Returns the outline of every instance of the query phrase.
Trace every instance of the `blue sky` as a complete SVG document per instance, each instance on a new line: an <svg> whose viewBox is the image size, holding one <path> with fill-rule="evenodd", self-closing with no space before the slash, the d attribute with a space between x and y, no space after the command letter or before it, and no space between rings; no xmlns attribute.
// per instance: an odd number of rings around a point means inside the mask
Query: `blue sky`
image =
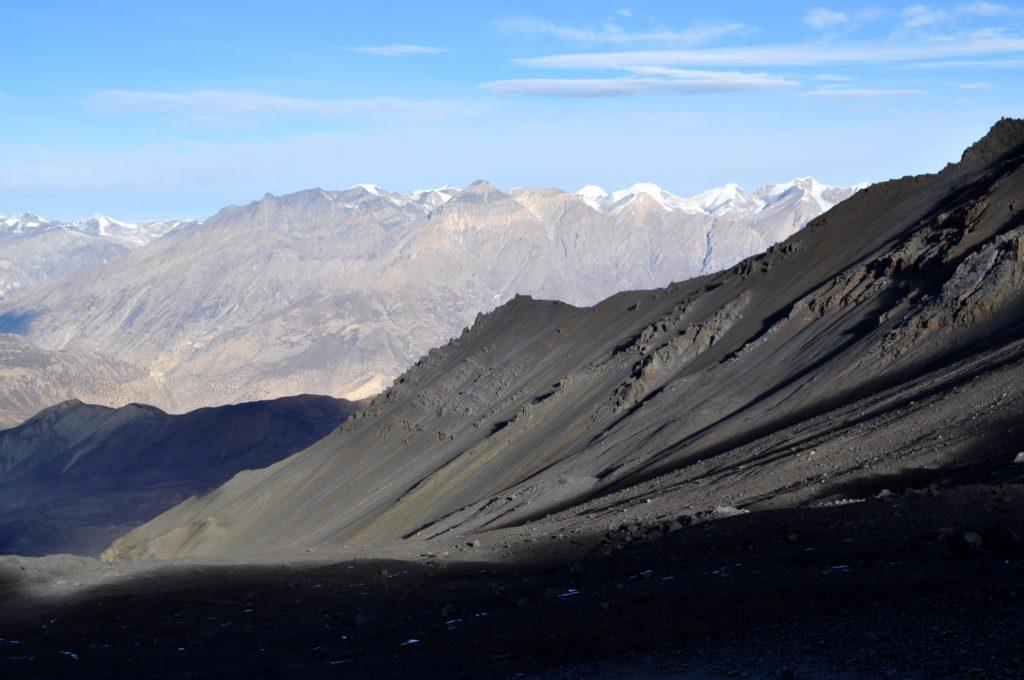
<svg viewBox="0 0 1024 680"><path fill-rule="evenodd" d="M0 0L4 44L0 64L0 213L36 212L64 220L101 212L125 219L207 216L226 205L315 186L336 189L367 181L398 191L487 179L501 187L602 185L609 190L648 180L685 196L732 180L748 188L807 175L838 185L938 170L1001 116L1024 116L1024 4L996 2L905 3L621 2L242 2Z"/></svg>

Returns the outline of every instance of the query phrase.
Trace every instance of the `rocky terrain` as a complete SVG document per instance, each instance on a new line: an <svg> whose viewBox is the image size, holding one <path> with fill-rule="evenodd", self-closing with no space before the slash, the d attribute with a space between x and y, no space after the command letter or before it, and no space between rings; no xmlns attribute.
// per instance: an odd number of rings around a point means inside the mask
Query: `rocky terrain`
<svg viewBox="0 0 1024 680"><path fill-rule="evenodd" d="M378 393L427 350L458 334L479 312L491 310L520 293L588 305L623 289L650 288L724 268L794 233L810 219L850 195L854 189L832 188L809 178L765 187L750 195L733 185L684 199L647 183L610 194L591 186L576 194L552 189L518 189L504 192L483 181L461 190L446 188L401 195L367 184L340 191L310 190L225 209L201 225L186 225L99 268L71 274L0 301L0 331L16 333L47 352L73 348L104 353L135 366L141 375L124 388L170 411L307 392L361 398ZM35 402L36 411L53 402Z"/></svg>
<svg viewBox="0 0 1024 680"><path fill-rule="evenodd" d="M19 424L39 411L42 405L50 405L73 398L100 403L125 403L142 400L160 390L140 369L103 353L74 348L59 350L42 350L20 336L12 333L0 333L0 371L3 397L0 401L0 427L9 427Z"/></svg>
<svg viewBox="0 0 1024 680"><path fill-rule="evenodd" d="M135 404L116 409L69 400L46 409L16 428L0 431L0 554L42 555L62 552L96 556L117 536L195 494L208 491L244 469L264 467L308 446L341 424L356 408L353 403L327 397L304 396L193 411L176 417L153 407Z"/></svg>

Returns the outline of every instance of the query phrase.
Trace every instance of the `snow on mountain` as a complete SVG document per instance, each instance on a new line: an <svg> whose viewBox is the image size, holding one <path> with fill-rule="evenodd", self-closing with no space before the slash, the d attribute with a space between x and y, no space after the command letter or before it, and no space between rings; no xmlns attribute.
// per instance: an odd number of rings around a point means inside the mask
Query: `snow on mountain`
<svg viewBox="0 0 1024 680"><path fill-rule="evenodd" d="M405 196L408 201L416 204L427 210L431 210L449 201L459 190L448 185L437 188L417 190L410 193Z"/></svg>
<svg viewBox="0 0 1024 680"><path fill-rule="evenodd" d="M14 216L0 215L0 234L22 234L47 224L47 221L34 213L30 212L26 212L19 216Z"/></svg>
<svg viewBox="0 0 1024 680"><path fill-rule="evenodd" d="M766 185L752 194L748 193L736 184L731 183L685 198L674 194L653 183L639 183L627 188L609 193L597 185L587 185L575 193L578 198L595 210L602 212L614 211L627 205L641 195L648 195L667 211L680 210L694 214L701 213L712 215L735 212L755 214L763 210L789 192L793 192L799 198L814 202L822 211L827 210L856 191L864 188L867 184L858 185L848 188L827 185L807 176L787 183Z"/></svg>
<svg viewBox="0 0 1024 680"><path fill-rule="evenodd" d="M32 212L26 212L19 216L0 215L0 234L15 235L23 235L48 230L60 229L101 238L131 246L141 246L182 227L198 224L196 220L175 220L147 221L136 223L127 223L101 214L97 214L87 219L71 222L45 219Z"/></svg>
<svg viewBox="0 0 1024 680"><path fill-rule="evenodd" d="M757 212L763 206L763 202L746 193L737 184L731 183L718 188L707 191L693 197L689 200L696 203L705 211L711 214L727 211Z"/></svg>
<svg viewBox="0 0 1024 680"><path fill-rule="evenodd" d="M54 281L80 270L104 265L173 231L199 223L194 221L154 221L131 224L100 215L74 222L47 220L34 213L27 212L19 216L0 216L0 299L16 293L22 293L42 284Z"/></svg>
<svg viewBox="0 0 1024 680"><path fill-rule="evenodd" d="M602 187L595 185L585 185L574 194L581 199L588 205L594 209L603 212L610 195Z"/></svg>

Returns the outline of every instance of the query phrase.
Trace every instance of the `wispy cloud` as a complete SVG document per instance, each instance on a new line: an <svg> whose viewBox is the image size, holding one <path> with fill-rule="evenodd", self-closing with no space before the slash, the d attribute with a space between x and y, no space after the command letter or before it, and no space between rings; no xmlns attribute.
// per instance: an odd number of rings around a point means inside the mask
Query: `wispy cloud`
<svg viewBox="0 0 1024 680"><path fill-rule="evenodd" d="M992 84L985 82L966 82L962 83L954 83L952 87L963 90L978 90L990 88Z"/></svg>
<svg viewBox="0 0 1024 680"><path fill-rule="evenodd" d="M1000 4L986 1L978 1L961 5L956 8L957 13L980 16L990 17L1003 16L1021 12L1004 4Z"/></svg>
<svg viewBox="0 0 1024 680"><path fill-rule="evenodd" d="M606 22L598 28L582 28L557 24L550 21L534 18L517 18L503 21L499 24L505 30L536 35L544 35L564 40L587 43L615 43L619 44L652 42L673 43L688 45L700 45L725 36L747 33L751 30L747 25L737 22L727 22L695 26L679 30L664 28L655 28L644 30L627 30L612 22Z"/></svg>
<svg viewBox="0 0 1024 680"><path fill-rule="evenodd" d="M950 16L948 12L944 10L925 5L918 4L906 7L902 10L901 15L905 27L913 29L935 25L946 21Z"/></svg>
<svg viewBox="0 0 1024 680"><path fill-rule="evenodd" d="M798 83L783 77L762 73L695 71L651 67L631 69L642 77L630 77L575 79L518 79L495 81L482 85L487 89L505 94L558 97L614 97L653 93L671 93L689 95L756 90L772 90L796 87Z"/></svg>
<svg viewBox="0 0 1024 680"><path fill-rule="evenodd" d="M574 53L518 59L518 64L543 68L611 69L626 70L641 66L714 67L748 67L811 66L854 64L877 64L992 56L1024 53L1024 39L995 33L988 33L935 39L895 42L855 43L818 42L784 45L770 45L714 48Z"/></svg>
<svg viewBox="0 0 1024 680"><path fill-rule="evenodd" d="M197 118L218 118L244 116L265 116L339 118L397 115L409 115L419 117L462 115L478 113L481 105L462 101L424 100L412 100L388 97L361 99L320 99L280 96L256 92L211 90L180 92L167 92L112 90L96 94L89 99L90 106L98 110L123 113L149 113L174 112Z"/></svg>
<svg viewBox="0 0 1024 680"><path fill-rule="evenodd" d="M806 97L815 98L842 99L873 99L901 97L923 95L924 91L916 89L880 89L858 88L824 88L804 93Z"/></svg>
<svg viewBox="0 0 1024 680"><path fill-rule="evenodd" d="M850 76L828 73L823 73L812 76L812 79L821 82L845 82L854 80L854 78Z"/></svg>
<svg viewBox="0 0 1024 680"><path fill-rule="evenodd" d="M348 51L363 54L379 56L396 57L406 57L416 55L435 55L448 52L445 48L412 44L388 44L390 45L370 46L356 46L342 48Z"/></svg>
<svg viewBox="0 0 1024 680"><path fill-rule="evenodd" d="M816 7L808 11L804 18L805 23L813 28L821 30L831 28L847 22L849 18L847 14L821 7Z"/></svg>

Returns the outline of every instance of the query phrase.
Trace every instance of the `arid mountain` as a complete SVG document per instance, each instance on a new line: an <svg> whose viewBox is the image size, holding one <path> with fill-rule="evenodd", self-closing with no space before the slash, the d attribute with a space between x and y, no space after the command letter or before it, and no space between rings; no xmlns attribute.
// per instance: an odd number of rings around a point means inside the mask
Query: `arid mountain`
<svg viewBox="0 0 1024 680"><path fill-rule="evenodd" d="M689 520L767 509L854 502L894 486L995 478L1011 474L1024 424L1024 121L1004 120L941 173L881 183L858 193L780 244L727 270L654 291L620 293L588 309L518 296L424 358L340 429L307 449L265 469L238 475L214 493L192 498L118 540L106 555L111 561L201 555L232 557L406 538L454 540L462 534L544 523L543 535L603 531L626 509L653 520L685 514ZM430 216L430 243L449 253L444 240L464 239L486 259L528 251L545 230L544 211L477 184ZM487 204L500 208L503 237L488 239L473 218ZM545 284L530 267L506 273L517 286ZM626 205L657 215L655 197L647 193ZM357 198L310 194L301 200L327 206ZM262 205L239 209L237 215L288 212L288 207ZM404 229L403 207L395 206L392 229ZM214 220L212 230L228 231L230 213ZM372 250L375 228L355 242ZM577 209L574 199L554 195L567 209ZM455 261L441 261L453 277Z"/></svg>
<svg viewBox="0 0 1024 680"><path fill-rule="evenodd" d="M342 423L356 408L350 401L308 395L201 410L177 416L167 414L153 407L134 404L117 409L68 401L46 409L18 427L0 432L0 554L38 555L60 553L96 555L122 532L155 516L189 496L212 489L243 469L264 467L308 446Z"/></svg>
<svg viewBox="0 0 1024 680"><path fill-rule="evenodd" d="M9 427L22 422L39 411L39 404L50 405L73 398L102 403L126 403L140 400L160 391L140 369L102 353L72 348L52 351L39 349L18 335L0 332L0 370L3 398L0 402L0 427Z"/></svg>
<svg viewBox="0 0 1024 680"><path fill-rule="evenodd" d="M799 230L807 220L853 193L805 179L764 188L749 196L733 185L685 200L651 185L638 185L599 199L604 192L591 186L574 195L558 190L517 189L506 193L482 181L459 191L448 187L400 196L368 184L337 192L316 189L228 208L199 226L185 226L100 268L73 275L0 302L0 330L19 334L50 352L71 347L110 354L138 368L145 377L130 388L146 393L146 401L171 410L310 392L361 398L378 392L430 348L458 334L479 312L491 310L519 293L589 305L622 289L651 288L728 266Z"/></svg>
<svg viewBox="0 0 1024 680"><path fill-rule="evenodd" d="M126 253L177 229L196 224L194 221L164 221L129 224L100 215L82 221L67 223L44 219L33 213L26 213L17 218L0 215L0 298L26 291L38 285L54 281L74 272L106 264Z"/></svg>

